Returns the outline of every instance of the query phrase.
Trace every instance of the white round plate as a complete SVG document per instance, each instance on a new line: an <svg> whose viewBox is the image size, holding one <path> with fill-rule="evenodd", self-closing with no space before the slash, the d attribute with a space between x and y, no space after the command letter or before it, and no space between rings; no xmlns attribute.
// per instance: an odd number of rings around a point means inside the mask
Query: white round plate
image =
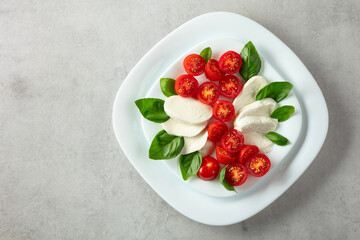
<svg viewBox="0 0 360 240"><path fill-rule="evenodd" d="M278 38L259 24L247 18L236 14L224 12L217 12L198 16L179 27L154 46L139 62L125 79L116 96L113 112L113 123L115 134L124 152L129 160L149 185L169 204L184 215L196 221L211 225L228 225L245 220L263 209L285 192L301 175L314 159L320 150L326 136L328 127L328 113L324 98L315 80L297 56ZM205 47L210 46L216 54L228 49L239 51L248 40L253 42L262 58L263 66L260 73L270 81L286 80L294 85L293 94L281 102L281 105L290 104L296 107L296 114L286 122L280 123L277 131L290 139L292 144L285 147L275 146L273 151L268 155L274 164L268 174L261 178L252 180L234 196L232 192L225 191L220 184L193 180L186 183L182 180L177 167L177 162L173 160L169 162L150 160L148 156L149 143L156 132L160 129L161 125L144 121L134 103L135 100L149 96L163 98L158 82L161 77L177 77L169 75L178 73L176 67L186 54L200 51Z"/></svg>

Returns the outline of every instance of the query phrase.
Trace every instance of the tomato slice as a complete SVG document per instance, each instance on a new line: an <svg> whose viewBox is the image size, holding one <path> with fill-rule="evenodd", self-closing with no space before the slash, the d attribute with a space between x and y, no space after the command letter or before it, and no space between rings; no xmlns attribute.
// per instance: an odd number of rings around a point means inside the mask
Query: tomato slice
<svg viewBox="0 0 360 240"><path fill-rule="evenodd" d="M239 153L239 162L243 164L244 164L249 157L255 154L259 153L259 150L257 146L253 145L244 145L241 149Z"/></svg>
<svg viewBox="0 0 360 240"><path fill-rule="evenodd" d="M225 100L220 100L216 102L213 107L213 114L214 118L220 121L225 122L230 121L234 116L235 112L233 104Z"/></svg>
<svg viewBox="0 0 360 240"><path fill-rule="evenodd" d="M236 161L237 157L236 153L231 153L227 151L220 145L219 144L216 148L216 153L217 161L222 164L229 164L235 161Z"/></svg>
<svg viewBox="0 0 360 240"><path fill-rule="evenodd" d="M226 97L231 98L238 96L241 91L243 87L240 80L236 76L232 75L227 75L227 76L220 80L219 84L220 94Z"/></svg>
<svg viewBox="0 0 360 240"><path fill-rule="evenodd" d="M180 96L185 97L190 97L196 94L198 86L198 82L193 76L185 74L178 77L175 82L175 90Z"/></svg>
<svg viewBox="0 0 360 240"><path fill-rule="evenodd" d="M211 157L206 157L202 158L202 163L197 173L197 176L201 179L205 181L209 181L215 179L217 176L219 172L220 167L218 162L217 162L215 158Z"/></svg>
<svg viewBox="0 0 360 240"><path fill-rule="evenodd" d="M241 67L242 63L242 59L240 55L237 53L233 51L228 51L221 56L219 60L219 66L220 70L228 74L233 74L239 71Z"/></svg>
<svg viewBox="0 0 360 240"><path fill-rule="evenodd" d="M218 61L214 59L211 59L206 63L205 68L205 75L209 80L213 81L217 81L225 77L225 73L220 70L218 65Z"/></svg>
<svg viewBox="0 0 360 240"><path fill-rule="evenodd" d="M224 133L228 130L228 126L225 123L221 122L213 122L215 123L211 123L208 128L208 139L214 142L220 141L221 138Z"/></svg>
<svg viewBox="0 0 360 240"><path fill-rule="evenodd" d="M229 152L234 153L239 152L243 146L244 142L244 138L241 132L235 129L230 129L222 136L221 141L223 148Z"/></svg>
<svg viewBox="0 0 360 240"><path fill-rule="evenodd" d="M216 84L211 82L205 82L199 86L197 93L197 99L201 102L209 105L213 104L218 100L220 93Z"/></svg>
<svg viewBox="0 0 360 240"><path fill-rule="evenodd" d="M236 162L229 164L226 168L225 174L225 178L228 183L233 186L238 186L243 184L246 182L248 175L247 171L245 166L237 162Z"/></svg>
<svg viewBox="0 0 360 240"><path fill-rule="evenodd" d="M258 153L253 155L246 161L245 165L248 171L248 173L256 177L260 177L266 174L269 170L271 166L271 163L269 159L266 155Z"/></svg>
<svg viewBox="0 0 360 240"><path fill-rule="evenodd" d="M184 67L186 72L191 75L196 76L203 74L205 71L205 61L200 55L196 54L190 54L184 59L183 64Z"/></svg>

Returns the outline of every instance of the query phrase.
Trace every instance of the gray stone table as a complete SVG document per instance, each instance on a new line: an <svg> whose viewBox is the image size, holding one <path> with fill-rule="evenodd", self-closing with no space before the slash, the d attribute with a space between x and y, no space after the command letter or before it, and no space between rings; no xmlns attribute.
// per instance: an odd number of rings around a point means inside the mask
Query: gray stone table
<svg viewBox="0 0 360 240"><path fill-rule="evenodd" d="M262 1L186 1L58 0L19 1L0 1L0 239L219 239L360 239L360 120L360 1L313 0L295 1L276 0ZM310 167L288 191L268 207L253 217L241 223L223 227L213 227L197 223L183 216L162 200L139 175L124 155L113 134L111 119L112 104L117 90L131 69L149 49L172 30L194 17L211 11L230 11L244 15L262 24L288 45L301 59L316 79L324 94L328 105L330 120L328 136L320 153Z"/></svg>

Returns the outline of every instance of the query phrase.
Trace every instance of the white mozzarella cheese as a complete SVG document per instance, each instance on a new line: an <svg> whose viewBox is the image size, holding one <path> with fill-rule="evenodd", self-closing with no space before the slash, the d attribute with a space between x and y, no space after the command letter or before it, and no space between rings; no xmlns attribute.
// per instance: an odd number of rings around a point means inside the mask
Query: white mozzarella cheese
<svg viewBox="0 0 360 240"><path fill-rule="evenodd" d="M203 123L212 117L212 107L208 105L204 104L197 100L192 98L186 98L176 95L165 99L164 109L168 116L177 120L189 123L196 124Z"/></svg>
<svg viewBox="0 0 360 240"><path fill-rule="evenodd" d="M207 140L205 144L199 151L203 158L204 157L211 155L215 148L215 143L209 140Z"/></svg>
<svg viewBox="0 0 360 240"><path fill-rule="evenodd" d="M236 117L240 119L243 118L247 116L270 116L270 115L275 109L277 105L277 102L274 100L270 98L266 98L258 101L256 101L246 106L240 110L240 113L238 117Z"/></svg>
<svg viewBox="0 0 360 240"><path fill-rule="evenodd" d="M184 137L184 146L182 151L181 154L186 154L198 151L203 148L206 143L208 135L208 133L207 129L205 129L197 135L193 137Z"/></svg>
<svg viewBox="0 0 360 240"><path fill-rule="evenodd" d="M258 147L260 152L263 153L267 153L272 151L274 143L264 136L264 134L259 133L255 132L252 132L248 133L243 133L244 137L244 144L249 145L254 145Z"/></svg>
<svg viewBox="0 0 360 240"><path fill-rule="evenodd" d="M170 119L163 123L162 124L163 129L169 134L178 136L191 137L195 136L198 134L206 127L207 123L206 121L202 123L198 124L192 124L176 120L172 118L170 118Z"/></svg>
<svg viewBox="0 0 360 240"><path fill-rule="evenodd" d="M268 84L266 80L266 79L261 76L255 76L251 78L245 83L245 84L242 90L238 96L234 99L233 103L235 110L235 114L236 114L244 107L249 104L253 102L255 102L255 98L259 90L260 90Z"/></svg>
<svg viewBox="0 0 360 240"><path fill-rule="evenodd" d="M240 118L242 119L238 118L234 121L234 128L238 130L243 133L250 132L269 133L267 132L275 131L276 128L278 123L278 120L276 119L264 116L246 116L248 117Z"/></svg>

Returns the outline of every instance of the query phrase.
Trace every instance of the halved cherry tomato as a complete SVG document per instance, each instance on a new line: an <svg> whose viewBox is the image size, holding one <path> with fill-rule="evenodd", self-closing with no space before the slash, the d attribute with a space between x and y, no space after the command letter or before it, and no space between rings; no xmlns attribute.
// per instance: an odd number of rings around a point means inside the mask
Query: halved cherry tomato
<svg viewBox="0 0 360 240"><path fill-rule="evenodd" d="M221 138L224 133L228 130L228 126L225 123L221 122L213 122L215 123L211 123L208 128L208 139L214 142L220 141Z"/></svg>
<svg viewBox="0 0 360 240"><path fill-rule="evenodd" d="M231 153L227 151L220 145L219 144L216 148L216 153L217 161L222 164L228 164L233 162L236 161L237 157L237 154L235 153Z"/></svg>
<svg viewBox="0 0 360 240"><path fill-rule="evenodd" d="M213 114L214 118L220 121L225 122L230 121L234 116L235 112L233 104L225 100L220 100L216 102L213 107Z"/></svg>
<svg viewBox="0 0 360 240"><path fill-rule="evenodd" d="M239 153L239 162L243 164L245 163L248 158L254 154L257 154L259 151L258 147L254 145L244 145L241 149Z"/></svg>
<svg viewBox="0 0 360 240"><path fill-rule="evenodd" d="M198 86L198 82L193 76L185 74L178 77L175 82L175 90L180 96L185 97L190 97L196 94Z"/></svg>
<svg viewBox="0 0 360 240"><path fill-rule="evenodd" d="M266 174L269 170L271 166L271 163L269 159L266 155L258 153L253 155L246 161L245 165L248 171L248 173L256 177L260 177Z"/></svg>
<svg viewBox="0 0 360 240"><path fill-rule="evenodd" d="M186 72L191 75L196 76L203 74L205 71L205 61L200 55L196 54L190 54L184 59L183 64L184 67Z"/></svg>
<svg viewBox="0 0 360 240"><path fill-rule="evenodd" d="M228 75L221 79L219 83L220 94L226 97L231 98L238 96L241 91L243 86L242 85L240 81L236 76L232 75Z"/></svg>
<svg viewBox="0 0 360 240"><path fill-rule="evenodd" d="M241 132L235 129L230 129L222 136L221 141L223 148L229 152L234 153L239 152L243 146L244 142L244 138Z"/></svg>
<svg viewBox="0 0 360 240"><path fill-rule="evenodd" d="M205 82L199 86L197 93L197 99L201 102L209 105L213 104L218 100L220 93L218 87L215 83L209 82Z"/></svg>
<svg viewBox="0 0 360 240"><path fill-rule="evenodd" d="M241 185L246 182L248 175L247 171L244 165L241 164L237 162L236 162L229 164L226 168L225 175L225 179L229 184L233 186L237 186Z"/></svg>
<svg viewBox="0 0 360 240"><path fill-rule="evenodd" d="M233 51L228 51L221 56L219 60L219 66L220 70L228 74L233 74L239 71L241 67L243 61L240 55L237 53Z"/></svg>
<svg viewBox="0 0 360 240"><path fill-rule="evenodd" d="M219 164L214 157L205 157L203 158L202 159L202 163L197 173L197 176L201 179L205 181L209 181L215 179L217 176L219 172L219 168L220 168Z"/></svg>
<svg viewBox="0 0 360 240"><path fill-rule="evenodd" d="M205 75L209 80L213 81L217 81L225 77L225 73L220 70L218 65L218 61L214 59L211 59L206 63L205 68Z"/></svg>

